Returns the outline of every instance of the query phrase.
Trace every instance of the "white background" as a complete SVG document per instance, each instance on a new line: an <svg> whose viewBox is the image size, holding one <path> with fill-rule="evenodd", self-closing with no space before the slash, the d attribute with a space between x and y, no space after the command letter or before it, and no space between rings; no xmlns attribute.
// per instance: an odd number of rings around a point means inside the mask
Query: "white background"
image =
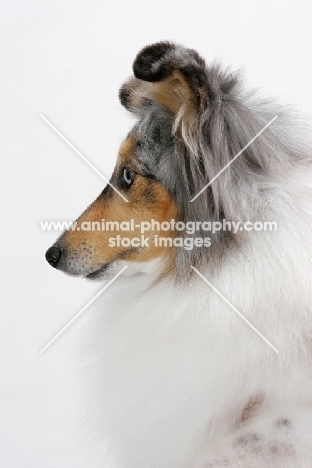
<svg viewBox="0 0 312 468"><path fill-rule="evenodd" d="M118 147L131 123L131 119L119 104L117 97L119 86L131 73L132 62L139 49L148 44L161 40L173 40L196 49L209 61L216 58L235 69L243 68L248 85L263 88L266 94L277 96L311 116L312 92L311 76L312 6L311 1L233 1L229 0L155 1L132 0L122 1L55 0L50 2L36 0L2 1L0 17L1 53L0 83L1 121L0 153L1 157L1 316L0 339L1 370L0 401L0 466L7 468L38 468L92 466L78 463L73 457L77 412L67 391L66 342L75 327L70 328L41 357L37 352L79 311L99 286L80 279L69 278L48 266L44 258L45 251L54 241L59 233L45 233L40 230L39 220L74 220L103 189L103 182L39 117L41 112L56 125L86 157L108 177L112 171Z"/></svg>

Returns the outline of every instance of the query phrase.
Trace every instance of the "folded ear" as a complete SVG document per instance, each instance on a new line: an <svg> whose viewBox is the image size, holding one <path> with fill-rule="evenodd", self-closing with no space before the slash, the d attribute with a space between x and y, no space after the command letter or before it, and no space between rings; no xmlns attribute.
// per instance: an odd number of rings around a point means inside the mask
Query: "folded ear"
<svg viewBox="0 0 312 468"><path fill-rule="evenodd" d="M199 109L205 107L209 104L209 96L205 62L196 51L190 49L186 49L169 42L162 42L145 47L139 52L134 62L133 67L135 78L133 78L123 85L120 91L120 99L122 104L129 110L139 115L142 109L152 101L157 102L180 117L185 116L195 116Z"/></svg>

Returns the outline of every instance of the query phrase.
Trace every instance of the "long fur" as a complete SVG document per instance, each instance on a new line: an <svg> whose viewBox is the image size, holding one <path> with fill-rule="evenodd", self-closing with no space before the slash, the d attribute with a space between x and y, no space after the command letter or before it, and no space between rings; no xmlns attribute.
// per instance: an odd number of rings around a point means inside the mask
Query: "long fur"
<svg viewBox="0 0 312 468"><path fill-rule="evenodd" d="M207 66L197 53L169 43L162 43L143 50L134 63L135 81L128 81L121 90L122 103L140 117L132 132L140 142L136 153L140 164L164 185L177 204L182 220L276 221L278 228L276 232L221 233L215 236L209 251L177 249L174 273L153 284L162 268L161 262L154 264L148 273L120 278L104 294L82 322L79 356L87 382L85 388L87 433L94 442L94 466L109 468L195 468L224 466L242 467L312 467L312 389L311 370L312 336L311 239L312 217L311 203L312 185L311 150L291 114L270 102L264 102L245 92L238 76L223 70L217 65ZM145 101L131 103L131 96L146 83L163 82L177 68L195 95L196 115L191 117L186 105L176 112L163 106L149 95ZM279 118L192 204L189 200L230 161L276 114ZM196 274L191 275L191 266L196 266L215 288L249 320L279 351L278 355ZM242 421L241 416L247 403L254 400L260 403L254 416ZM150 135L154 135L154 158L150 157Z"/></svg>

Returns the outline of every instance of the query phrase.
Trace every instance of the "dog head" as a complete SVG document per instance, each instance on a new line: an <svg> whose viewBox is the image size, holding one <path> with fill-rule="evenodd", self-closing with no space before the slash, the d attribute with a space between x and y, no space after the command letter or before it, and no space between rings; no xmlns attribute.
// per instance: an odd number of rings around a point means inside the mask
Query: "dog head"
<svg viewBox="0 0 312 468"><path fill-rule="evenodd" d="M262 119L255 120L238 95L239 82L236 75L222 71L219 66L208 67L196 51L184 48L168 42L162 42L144 48L137 56L133 65L134 75L120 88L120 101L123 106L137 117L137 122L122 143L115 168L109 184L98 197L77 220L74 229L67 230L45 254L51 265L69 274L94 278L105 277L114 272L114 267L123 262L141 267L156 259L163 259L162 273L175 272L178 278L187 277L191 271L190 266L219 258L235 239L231 233L220 233L212 237L210 248L199 242L190 249L167 242L157 246L156 237L184 239L191 234L170 229L145 229L144 235L148 242L141 241L141 223L155 221L166 227L173 221L190 222L213 221L226 217L230 219L241 218L255 191L254 180L266 170L265 159L257 146L246 150L240 159L193 201L191 201L206 184L216 176L261 128ZM123 232L112 232L101 228L101 222L115 222L116 226L133 219L132 226L124 224ZM200 229L190 237L206 238L208 234ZM100 229L83 229L86 224L90 227L93 223L100 223ZM127 237L127 242L116 242L118 234L123 238Z"/></svg>

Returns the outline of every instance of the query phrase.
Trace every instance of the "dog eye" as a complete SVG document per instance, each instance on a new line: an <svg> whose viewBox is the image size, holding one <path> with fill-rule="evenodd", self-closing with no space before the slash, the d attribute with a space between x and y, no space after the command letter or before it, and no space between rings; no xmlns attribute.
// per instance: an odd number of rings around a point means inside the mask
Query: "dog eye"
<svg viewBox="0 0 312 468"><path fill-rule="evenodd" d="M129 188L132 184L134 180L134 173L128 168L124 168L123 175L123 181L127 184L125 185Z"/></svg>

